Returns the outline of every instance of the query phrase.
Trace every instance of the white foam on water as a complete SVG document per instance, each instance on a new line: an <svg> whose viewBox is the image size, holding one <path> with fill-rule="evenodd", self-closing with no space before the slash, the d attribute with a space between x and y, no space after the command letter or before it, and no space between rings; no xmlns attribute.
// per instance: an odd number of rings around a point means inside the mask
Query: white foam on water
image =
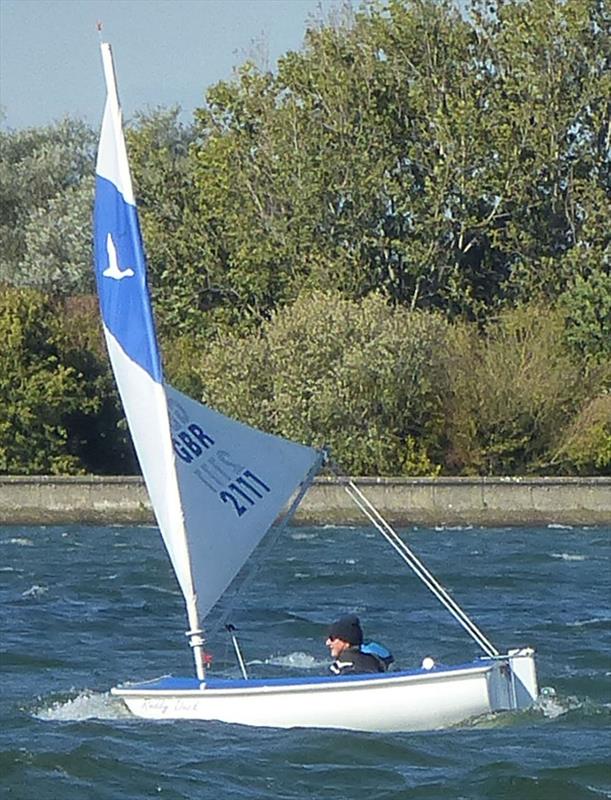
<svg viewBox="0 0 611 800"><path fill-rule="evenodd" d="M566 530L572 530L574 526L565 524L557 523L551 523L547 525L548 530L549 529Z"/></svg>
<svg viewBox="0 0 611 800"><path fill-rule="evenodd" d="M433 528L437 532L452 531L468 531L473 530L473 525L437 525Z"/></svg>
<svg viewBox="0 0 611 800"><path fill-rule="evenodd" d="M592 785L586 784L586 788L592 792L596 795L605 798L611 798L611 792Z"/></svg>
<svg viewBox="0 0 611 800"><path fill-rule="evenodd" d="M80 692L71 699L54 701L49 705L43 705L32 713L35 718L45 721L81 721L91 719L107 720L127 718L133 717L123 702L118 698L113 697L109 692L102 693L86 690Z"/></svg>
<svg viewBox="0 0 611 800"><path fill-rule="evenodd" d="M12 537L14 538L0 540L0 544L5 545L15 545L25 547L32 547L35 545L31 539L24 537Z"/></svg>
<svg viewBox="0 0 611 800"><path fill-rule="evenodd" d="M317 534L315 533L298 532L290 534L290 538L296 541L303 540L309 540L317 538Z"/></svg>
<svg viewBox="0 0 611 800"><path fill-rule="evenodd" d="M531 708L518 711L507 711L487 713L473 718L466 722L467 727L479 727L490 728L513 726L525 723L529 725L532 721L532 712L549 720L555 720L572 711L585 708L586 704L576 697L559 697L553 687L542 687L539 696ZM466 723L461 723L453 727L464 727Z"/></svg>
<svg viewBox="0 0 611 800"><path fill-rule="evenodd" d="M328 524L321 525L322 530L358 530L357 526L346 524Z"/></svg>
<svg viewBox="0 0 611 800"><path fill-rule="evenodd" d="M555 719L569 712L583 707L583 703L577 698L572 696L566 697L558 697L553 687L542 687L539 696L533 705L533 709L541 713L548 719Z"/></svg>
<svg viewBox="0 0 611 800"><path fill-rule="evenodd" d="M285 667L297 669L318 669L322 666L327 666L328 661L319 661L311 655L301 651L297 651L284 655L273 656L266 659L264 663L269 665Z"/></svg>
<svg viewBox="0 0 611 800"><path fill-rule="evenodd" d="M154 585L146 584L140 584L134 588L141 590L145 590L164 595L177 596L181 596L181 594L176 590Z"/></svg>
<svg viewBox="0 0 611 800"><path fill-rule="evenodd" d="M36 598L46 594L49 590L48 586L34 584L28 589L22 592L21 596L25 598Z"/></svg>
<svg viewBox="0 0 611 800"><path fill-rule="evenodd" d="M562 553L552 553L549 555L553 558L560 559L567 561L584 561L588 558L586 556L578 554Z"/></svg>
<svg viewBox="0 0 611 800"><path fill-rule="evenodd" d="M585 627L607 623L611 622L611 618L607 617L596 617L592 618L588 618L583 620L578 620L571 622L566 623L567 627Z"/></svg>

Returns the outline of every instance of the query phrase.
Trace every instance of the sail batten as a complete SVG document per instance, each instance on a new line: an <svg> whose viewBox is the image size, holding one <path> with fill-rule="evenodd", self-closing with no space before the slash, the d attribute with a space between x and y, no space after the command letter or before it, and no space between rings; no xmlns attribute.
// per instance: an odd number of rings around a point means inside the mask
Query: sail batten
<svg viewBox="0 0 611 800"><path fill-rule="evenodd" d="M110 47L101 45L107 89L96 170L96 196L94 214L95 268L103 325L110 358L128 424L153 509L184 598L191 631L196 633L203 619L243 565L319 458L317 450L254 429L208 408L170 386L164 380L151 303L146 280L146 261L133 193Z"/></svg>

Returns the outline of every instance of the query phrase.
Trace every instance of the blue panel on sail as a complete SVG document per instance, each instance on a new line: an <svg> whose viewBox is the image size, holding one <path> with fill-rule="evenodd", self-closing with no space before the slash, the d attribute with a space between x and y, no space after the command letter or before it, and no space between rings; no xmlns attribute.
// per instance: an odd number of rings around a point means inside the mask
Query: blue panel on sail
<svg viewBox="0 0 611 800"><path fill-rule="evenodd" d="M146 278L146 266L136 208L125 200L112 182L97 175L96 180L95 223L95 255L96 277L102 315L105 326L112 333L128 356L146 370L155 381L162 382L162 372Z"/></svg>

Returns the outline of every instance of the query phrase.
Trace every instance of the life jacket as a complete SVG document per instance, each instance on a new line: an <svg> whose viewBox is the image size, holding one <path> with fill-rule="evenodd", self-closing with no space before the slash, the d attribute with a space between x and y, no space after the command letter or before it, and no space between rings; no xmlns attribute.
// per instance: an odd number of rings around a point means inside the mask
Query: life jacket
<svg viewBox="0 0 611 800"><path fill-rule="evenodd" d="M394 662L394 658L391 652L382 644L375 642L369 642L361 645L360 650L363 653L374 656L376 658L382 663L384 671Z"/></svg>

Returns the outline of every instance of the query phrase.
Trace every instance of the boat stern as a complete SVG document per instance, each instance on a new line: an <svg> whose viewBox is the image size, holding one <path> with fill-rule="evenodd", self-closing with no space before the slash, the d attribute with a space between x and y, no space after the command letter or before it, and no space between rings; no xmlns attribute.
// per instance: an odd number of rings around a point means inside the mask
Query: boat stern
<svg viewBox="0 0 611 800"><path fill-rule="evenodd" d="M535 659L535 651L529 647L509 650L506 656L495 659L496 663L489 676L490 705L494 711L509 710L517 711L529 709L537 699L539 691Z"/></svg>
<svg viewBox="0 0 611 800"><path fill-rule="evenodd" d="M533 648L528 647L513 649L508 652L510 669L512 674L515 697L515 709L529 708L537 700L539 693L539 689L535 658L535 652Z"/></svg>

